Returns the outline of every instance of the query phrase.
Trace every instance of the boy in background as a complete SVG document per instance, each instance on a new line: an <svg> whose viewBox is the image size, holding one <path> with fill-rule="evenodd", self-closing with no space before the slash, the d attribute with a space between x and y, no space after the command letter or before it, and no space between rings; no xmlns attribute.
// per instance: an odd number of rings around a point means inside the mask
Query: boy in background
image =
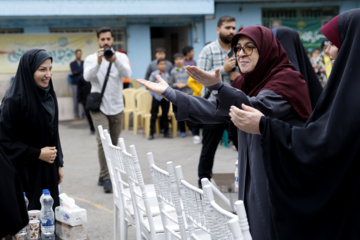
<svg viewBox="0 0 360 240"><path fill-rule="evenodd" d="M159 106L161 106L162 110L162 115L160 119L160 126L162 130L163 128L163 133L165 138L172 138L172 137L169 132L168 115L169 108L170 104L163 96L152 91L150 91L151 95L153 96L152 103L151 113L150 132L149 140L153 140L154 138L155 128L155 124L158 112ZM158 70L153 71L150 76L148 81L155 82L159 82L156 78L157 75L161 75L159 76L166 81L171 84L171 78L169 74L165 71L166 69L166 60L164 59L158 59L157 62L157 66Z"/></svg>
<svg viewBox="0 0 360 240"><path fill-rule="evenodd" d="M174 56L174 61L176 66L171 72L171 79L173 88L181 91L190 95L192 95L192 90L188 85L188 80L189 76L186 71L184 65L184 58L183 54L177 52ZM186 136L185 125L185 121L178 121L178 125L180 132L181 137L185 137ZM187 123L190 129L191 128L191 124L188 120Z"/></svg>
<svg viewBox="0 0 360 240"><path fill-rule="evenodd" d="M196 66L196 63L194 59L193 61L194 54L193 47L191 46L185 46L183 49L183 55L185 56L184 59L184 66Z"/></svg>

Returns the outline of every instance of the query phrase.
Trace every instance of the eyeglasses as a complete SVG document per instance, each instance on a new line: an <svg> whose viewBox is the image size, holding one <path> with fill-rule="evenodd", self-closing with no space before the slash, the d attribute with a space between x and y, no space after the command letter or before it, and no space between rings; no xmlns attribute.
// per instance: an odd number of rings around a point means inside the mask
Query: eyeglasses
<svg viewBox="0 0 360 240"><path fill-rule="evenodd" d="M242 50L243 50L243 51L246 56L250 56L253 52L253 49L255 49L258 47L245 45L242 47L238 45L237 45L233 47L233 51L235 55Z"/></svg>

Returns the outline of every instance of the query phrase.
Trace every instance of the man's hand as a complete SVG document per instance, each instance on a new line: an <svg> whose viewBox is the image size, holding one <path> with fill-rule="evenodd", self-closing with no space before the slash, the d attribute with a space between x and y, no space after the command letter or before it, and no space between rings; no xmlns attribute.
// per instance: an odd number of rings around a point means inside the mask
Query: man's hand
<svg viewBox="0 0 360 240"><path fill-rule="evenodd" d="M253 134L260 134L259 124L260 122L261 117L264 116L261 112L256 109L251 107L244 104L241 105L242 109L240 109L234 106L231 106L229 115L230 115L232 121L236 127L245 132Z"/></svg>
<svg viewBox="0 0 360 240"><path fill-rule="evenodd" d="M136 81L143 85L147 88L159 94L162 94L166 89L169 86L167 82L160 77L160 75L157 75L156 77L159 82L160 83L156 83L143 79L136 79Z"/></svg>
<svg viewBox="0 0 360 240"><path fill-rule="evenodd" d="M227 58L223 66L225 72L230 72L232 69L236 67L236 61L235 57L231 57L230 59L227 55Z"/></svg>
<svg viewBox="0 0 360 240"><path fill-rule="evenodd" d="M100 66L103 58L104 52L104 48L101 48L97 51L98 63Z"/></svg>
<svg viewBox="0 0 360 240"><path fill-rule="evenodd" d="M215 69L215 73L210 73L203 70L195 66L187 66L186 69L187 73L198 82L202 84L206 87L214 86L215 85L221 82L221 77L220 70L219 68Z"/></svg>
<svg viewBox="0 0 360 240"><path fill-rule="evenodd" d="M57 151L56 147L43 147L45 148L41 148L41 152L39 158L41 160L47 162L51 164L53 164L55 160L57 155Z"/></svg>

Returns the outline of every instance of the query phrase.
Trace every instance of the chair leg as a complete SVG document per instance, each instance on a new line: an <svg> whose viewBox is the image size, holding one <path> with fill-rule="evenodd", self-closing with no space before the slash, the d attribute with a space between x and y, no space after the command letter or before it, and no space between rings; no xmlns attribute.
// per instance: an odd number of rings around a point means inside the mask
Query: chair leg
<svg viewBox="0 0 360 240"><path fill-rule="evenodd" d="M160 120L158 116L155 122L155 129L156 135L160 135Z"/></svg>
<svg viewBox="0 0 360 240"><path fill-rule="evenodd" d="M149 138L150 132L150 128L151 114L146 114L144 117L144 126L145 138Z"/></svg>
<svg viewBox="0 0 360 240"><path fill-rule="evenodd" d="M129 118L130 112L125 112L124 110L124 118L123 122L124 126L124 130L129 130Z"/></svg>
<svg viewBox="0 0 360 240"><path fill-rule="evenodd" d="M133 119L133 129L134 135L136 135L138 131L138 126L139 128L138 124L138 120L139 116L138 114L134 114Z"/></svg>
<svg viewBox="0 0 360 240"><path fill-rule="evenodd" d="M114 229L114 240L118 240L119 239L118 228L117 229L118 224L118 220L119 210L114 201L114 227L113 225Z"/></svg>
<svg viewBox="0 0 360 240"><path fill-rule="evenodd" d="M172 124L172 129L173 137L176 137L177 136L178 124L176 119L175 118L174 116L171 120Z"/></svg>

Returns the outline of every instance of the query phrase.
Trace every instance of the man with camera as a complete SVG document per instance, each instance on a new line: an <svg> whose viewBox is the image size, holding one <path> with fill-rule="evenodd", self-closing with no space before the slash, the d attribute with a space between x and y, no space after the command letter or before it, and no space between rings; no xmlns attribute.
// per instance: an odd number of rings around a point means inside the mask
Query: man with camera
<svg viewBox="0 0 360 240"><path fill-rule="evenodd" d="M131 70L129 60L126 54L115 51L112 47L114 40L111 28L107 27L102 27L97 30L97 39L99 46L99 50L96 52L86 57L84 64L84 76L85 80L90 82L92 86L90 95L87 100L86 107L88 108L92 103L89 98L92 95L101 95L100 98L101 103L98 109L91 108L90 112L95 128L98 147L98 154L100 165L100 173L98 185L103 186L105 193L112 193L112 187L102 145L97 126L102 125L104 129L108 129L113 144L117 146L117 141L120 135L122 126L124 105L122 93L123 89L123 78L131 78Z"/></svg>

